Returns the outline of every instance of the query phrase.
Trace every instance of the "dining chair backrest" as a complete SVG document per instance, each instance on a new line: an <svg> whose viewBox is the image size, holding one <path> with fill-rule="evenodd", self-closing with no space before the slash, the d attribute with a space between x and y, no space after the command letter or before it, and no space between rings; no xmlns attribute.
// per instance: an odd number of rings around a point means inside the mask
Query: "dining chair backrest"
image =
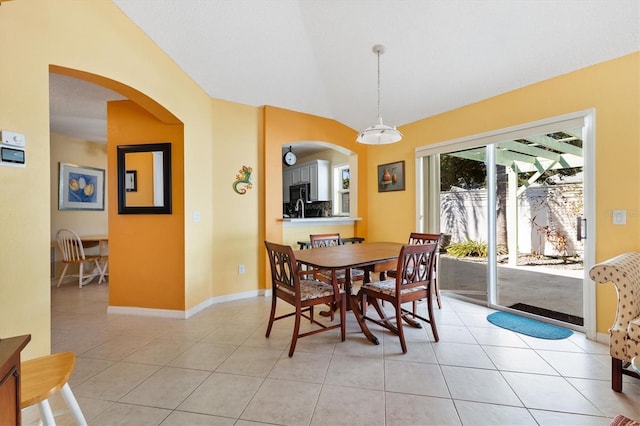
<svg viewBox="0 0 640 426"><path fill-rule="evenodd" d="M440 238L440 234L435 234L421 233L411 232L408 243L413 244L438 243L439 245Z"/></svg>
<svg viewBox="0 0 640 426"><path fill-rule="evenodd" d="M83 246L80 237L72 230L62 228L57 233L57 243L62 253L64 262L75 262L85 260L85 255Z"/></svg>
<svg viewBox="0 0 640 426"><path fill-rule="evenodd" d="M427 243L414 245L409 244L402 247L398 259L396 277L396 294L399 295L414 287L418 287L423 286L430 290L431 282L438 245L437 243Z"/></svg>
<svg viewBox="0 0 640 426"><path fill-rule="evenodd" d="M325 234L310 234L310 243L312 248L325 247L341 245L343 244L339 233L329 233Z"/></svg>
<svg viewBox="0 0 640 426"><path fill-rule="evenodd" d="M293 250L290 246L265 241L266 248L269 258L274 295L277 287L291 294L298 296L300 295L300 286L299 277L297 273L299 267L295 258Z"/></svg>

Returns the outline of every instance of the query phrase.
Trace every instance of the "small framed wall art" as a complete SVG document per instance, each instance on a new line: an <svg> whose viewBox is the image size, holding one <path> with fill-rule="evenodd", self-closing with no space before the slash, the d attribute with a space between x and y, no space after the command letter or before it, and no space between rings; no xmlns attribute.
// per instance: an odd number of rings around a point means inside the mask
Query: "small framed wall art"
<svg viewBox="0 0 640 426"><path fill-rule="evenodd" d="M377 170L378 192L402 191L405 190L405 161L399 161L397 162L379 165Z"/></svg>
<svg viewBox="0 0 640 426"><path fill-rule="evenodd" d="M137 192L137 170L126 170L125 173L125 188L126 192Z"/></svg>
<svg viewBox="0 0 640 426"><path fill-rule="evenodd" d="M61 162L59 165L59 210L104 210L104 206L105 170L91 167L85 167Z"/></svg>

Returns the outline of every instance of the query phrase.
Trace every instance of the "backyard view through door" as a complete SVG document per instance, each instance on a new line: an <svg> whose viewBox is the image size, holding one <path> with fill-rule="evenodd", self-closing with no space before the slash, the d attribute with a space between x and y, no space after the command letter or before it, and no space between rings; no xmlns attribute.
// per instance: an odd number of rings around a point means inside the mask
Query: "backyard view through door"
<svg viewBox="0 0 640 426"><path fill-rule="evenodd" d="M582 125L538 133L529 133L491 143L473 146L469 141L461 150L446 150L423 158L424 228L429 231L437 226L443 235L441 242L446 253L441 254L439 284L442 292L482 302L499 308L541 317L547 320L578 328L584 325L583 289L585 241L579 235L584 223L584 163ZM439 211L427 208L437 204Z"/></svg>

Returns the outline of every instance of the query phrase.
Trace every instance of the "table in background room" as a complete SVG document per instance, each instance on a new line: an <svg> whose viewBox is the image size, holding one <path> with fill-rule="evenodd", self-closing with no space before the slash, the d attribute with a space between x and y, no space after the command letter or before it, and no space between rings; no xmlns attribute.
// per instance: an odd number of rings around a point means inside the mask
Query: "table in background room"
<svg viewBox="0 0 640 426"><path fill-rule="evenodd" d="M108 235L98 235L96 236L81 236L80 238L84 248L89 248L93 247L98 246L99 250L99 254L102 260L102 277L99 283L104 281L104 276L109 274L107 273L108 263Z"/></svg>

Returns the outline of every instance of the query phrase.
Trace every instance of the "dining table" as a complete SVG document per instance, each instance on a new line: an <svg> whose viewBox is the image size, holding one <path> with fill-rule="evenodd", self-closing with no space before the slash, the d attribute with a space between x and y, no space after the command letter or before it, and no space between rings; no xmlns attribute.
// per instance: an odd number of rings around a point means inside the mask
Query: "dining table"
<svg viewBox="0 0 640 426"><path fill-rule="evenodd" d="M93 247L98 246L100 256L107 256L108 239L108 235L93 235L91 236L80 236L80 239L84 248L89 248Z"/></svg>
<svg viewBox="0 0 640 426"><path fill-rule="evenodd" d="M352 286L350 270L354 268L363 269L365 273L364 282L370 282L371 273L396 268L397 260L403 244L391 242L371 242L367 243L342 245L335 246L314 248L310 250L298 250L294 251L297 262L312 268L331 271L332 280L336 281L336 271L346 270L344 288L347 295L348 307L354 315L361 329L369 341L377 345L379 341L367 327L363 313L357 299L356 295L352 294Z"/></svg>
<svg viewBox="0 0 640 426"><path fill-rule="evenodd" d="M89 236L80 236L81 241L84 248L89 248L93 247L98 246L99 254L101 258L102 262L101 270L99 271L100 275L99 283L106 281L104 277L107 273L108 263L108 235L91 235Z"/></svg>

